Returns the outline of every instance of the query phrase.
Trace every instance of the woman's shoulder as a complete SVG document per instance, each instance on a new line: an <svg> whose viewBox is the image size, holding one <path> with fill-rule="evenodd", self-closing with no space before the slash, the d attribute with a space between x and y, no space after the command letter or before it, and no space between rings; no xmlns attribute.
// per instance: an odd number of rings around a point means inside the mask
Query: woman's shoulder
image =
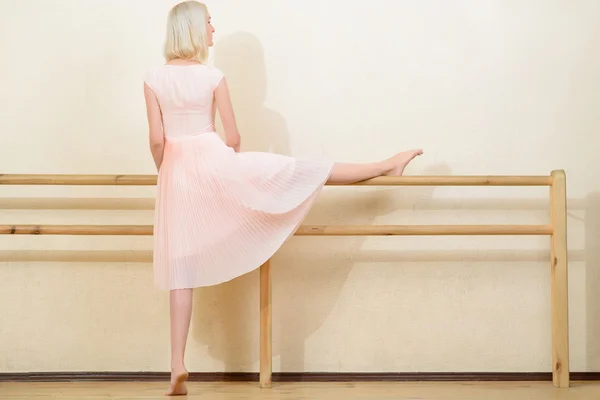
<svg viewBox="0 0 600 400"><path fill-rule="evenodd" d="M144 83L152 89L156 90L166 83L175 81L188 80L198 80L208 82L213 88L217 86L224 76L220 69L214 66L200 64L186 65L168 64L169 63L152 66L144 71L143 78Z"/></svg>
<svg viewBox="0 0 600 400"><path fill-rule="evenodd" d="M171 64L167 63L165 64L155 65L150 67L145 70L144 74L144 78L148 78L162 74L167 74L190 73L190 72L202 74L206 74L218 77L222 76L223 74L220 69L214 66L202 64L187 64L189 65Z"/></svg>

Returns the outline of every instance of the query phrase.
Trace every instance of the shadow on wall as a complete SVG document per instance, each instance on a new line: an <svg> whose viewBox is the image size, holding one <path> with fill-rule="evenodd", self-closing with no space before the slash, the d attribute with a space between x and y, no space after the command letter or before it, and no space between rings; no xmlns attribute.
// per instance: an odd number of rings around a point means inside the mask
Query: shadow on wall
<svg viewBox="0 0 600 400"><path fill-rule="evenodd" d="M287 244L273 259L273 280L274 318L279 321L275 326L273 355L282 357L281 370L303 370L304 341L319 328L334 306L348 274L358 259L365 237L346 238L333 249L319 254L318 262L311 265L295 263L294 244ZM223 362L225 371L231 372L254 371L258 360L258 331L255 326L259 316L258 299L259 284L258 269L223 285L198 290L195 298L192 337L208 345L211 356ZM246 33L236 33L220 40L215 49L215 66L221 70L227 78L242 138L242 151L261 151L290 155L288 132L284 118L275 111L264 107L267 90L266 70L262 46L255 36ZM377 217L397 209L398 205L393 199L398 189L375 189L362 188L349 195L333 190L324 192L307 219L320 223L336 223L330 219L341 207L344 211L343 224L372 225ZM449 175L451 171L447 166L438 166L424 172L431 174ZM424 188L413 191L420 199L431 198L434 188ZM304 302L295 302L299 309L291 309L288 303L280 300L287 298L303 298ZM310 282L310 293L305 293L306 286L298 282ZM304 246L297 251L306 252Z"/></svg>
<svg viewBox="0 0 600 400"><path fill-rule="evenodd" d="M289 140L286 122L281 114L264 106L267 94L267 81L263 47L256 37L247 33L235 33L219 40L215 47L215 66L223 72L227 80L242 140L241 150L267 152L290 155ZM217 128L222 132L221 125Z"/></svg>
<svg viewBox="0 0 600 400"><path fill-rule="evenodd" d="M283 116L265 106L267 87L266 70L263 47L256 37L247 33L237 33L221 38L215 46L215 67L223 72L227 80L239 130L242 138L241 151L251 151L272 152L286 155L290 155L288 130ZM213 287L196 290L191 336L196 340L208 344L211 357L224 362L226 371L250 371L258 356L258 332L254 332L255 322L258 317L258 305L256 295L258 291L258 269L232 281ZM217 121L217 130L223 134L219 119Z"/></svg>

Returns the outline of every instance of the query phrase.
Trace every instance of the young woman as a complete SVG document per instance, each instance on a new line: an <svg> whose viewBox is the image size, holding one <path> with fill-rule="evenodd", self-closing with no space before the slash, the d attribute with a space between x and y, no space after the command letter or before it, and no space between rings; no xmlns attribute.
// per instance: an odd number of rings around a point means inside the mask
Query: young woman
<svg viewBox="0 0 600 400"><path fill-rule="evenodd" d="M154 231L154 280L158 289L170 291L171 337L171 383L168 395L183 395L188 393L184 383L189 375L183 361L191 317L193 288L223 283L254 270L270 258L297 229L310 209L320 189L327 183L351 183L383 175L402 175L407 164L423 151L415 150L399 153L386 160L365 164L308 162L282 155L257 152L240 152L240 139L226 79L220 71L206 65L209 48L213 43L214 30L206 5L195 1L185 1L172 8L168 16L165 49L166 63L147 72L144 83L151 152L158 172L158 179ZM217 108L223 125L225 141L215 131L214 118Z"/></svg>

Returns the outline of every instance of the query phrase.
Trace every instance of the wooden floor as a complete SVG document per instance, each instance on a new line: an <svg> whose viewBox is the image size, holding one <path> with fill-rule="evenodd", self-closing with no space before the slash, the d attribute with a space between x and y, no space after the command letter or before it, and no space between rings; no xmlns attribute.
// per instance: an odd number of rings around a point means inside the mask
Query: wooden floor
<svg viewBox="0 0 600 400"><path fill-rule="evenodd" d="M600 399L600 382L572 382L572 387L567 389L555 389L550 382L536 382L416 383L274 383L272 389L260 389L256 383L199 383L193 382L188 384L190 394L176 399L227 400L252 400L257 399L276 400L431 400L591 400ZM78 382L44 383L0 382L0 399L40 399L44 398L61 399L116 399L121 400L128 399L164 399L165 384L153 382Z"/></svg>

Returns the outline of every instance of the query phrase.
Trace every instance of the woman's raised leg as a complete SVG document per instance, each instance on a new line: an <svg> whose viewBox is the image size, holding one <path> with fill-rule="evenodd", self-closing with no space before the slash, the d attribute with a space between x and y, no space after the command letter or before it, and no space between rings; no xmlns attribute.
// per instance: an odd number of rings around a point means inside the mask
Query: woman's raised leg
<svg viewBox="0 0 600 400"><path fill-rule="evenodd" d="M372 163L335 163L330 177L327 183L336 184L349 184L368 179L384 175L393 176L401 176L405 168L411 160L423 153L421 149L416 149L399 153L389 159Z"/></svg>

